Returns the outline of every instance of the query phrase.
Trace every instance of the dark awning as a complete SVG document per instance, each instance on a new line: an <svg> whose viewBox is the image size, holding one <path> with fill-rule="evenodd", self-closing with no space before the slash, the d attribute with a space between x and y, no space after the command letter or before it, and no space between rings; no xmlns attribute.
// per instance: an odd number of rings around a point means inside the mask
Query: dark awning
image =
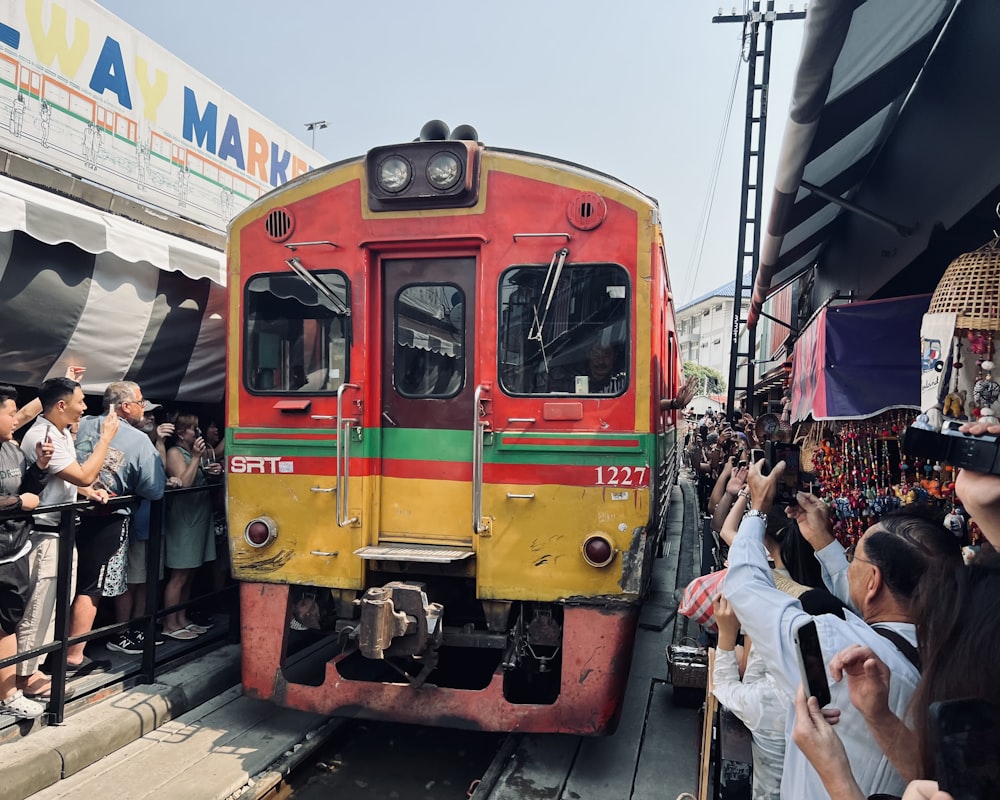
<svg viewBox="0 0 1000 800"><path fill-rule="evenodd" d="M921 359L920 342L921 321L930 301L929 294L885 300L861 302L822 308L800 334L795 346L792 373L791 419L794 423L807 419L863 419L893 408L920 408Z"/></svg>
<svg viewBox="0 0 1000 800"><path fill-rule="evenodd" d="M927 249L933 232L950 229L1000 186L1000 148L996 148L996 132L1000 127L1000 106L992 101L1000 60L995 34L1000 30L1000 4L992 0L915 0L902 4L894 0L813 0L808 7L802 50L777 168L774 193L747 323L754 326L767 295L811 267L817 267L816 293L820 298L844 289L863 299L872 296ZM861 212L848 211L830 197L854 204ZM990 230L982 230L980 244L990 238Z"/></svg>

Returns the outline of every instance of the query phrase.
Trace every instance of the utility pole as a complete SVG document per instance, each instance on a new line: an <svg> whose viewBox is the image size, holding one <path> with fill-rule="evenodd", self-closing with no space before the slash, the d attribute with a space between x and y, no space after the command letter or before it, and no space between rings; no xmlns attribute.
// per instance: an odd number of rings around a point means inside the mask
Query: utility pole
<svg viewBox="0 0 1000 800"><path fill-rule="evenodd" d="M327 128L328 126L326 120L321 120L308 123L305 124L306 129L312 133L311 148L315 150L316 131Z"/></svg>
<svg viewBox="0 0 1000 800"><path fill-rule="evenodd" d="M755 374L755 330L748 330L747 349L741 352L739 348L740 329L746 323L742 306L745 273L749 264L751 276L750 286L754 286L759 260L760 248L764 157L773 23L778 20L804 19L806 13L791 11L779 13L774 10L774 0L767 0L765 12L760 11L760 0L755 0L749 13L724 15L713 16L712 23L743 23L748 66L742 190L735 285L727 401L727 412L731 415L735 408L737 365L739 357L747 358L746 384L744 388L748 412L755 413L751 405ZM762 47L759 42L762 27L764 36ZM759 68L761 74L759 82L756 76ZM753 243L747 248L748 237ZM752 202L753 212L747 212Z"/></svg>

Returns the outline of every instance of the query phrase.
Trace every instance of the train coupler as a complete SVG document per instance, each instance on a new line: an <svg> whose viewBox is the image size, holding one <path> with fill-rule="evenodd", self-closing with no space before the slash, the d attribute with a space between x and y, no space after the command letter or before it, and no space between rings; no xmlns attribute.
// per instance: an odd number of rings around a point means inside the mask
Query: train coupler
<svg viewBox="0 0 1000 800"><path fill-rule="evenodd" d="M400 656L425 657L435 652L441 643L443 634L442 614L443 606L438 603L429 603L422 584L393 581L382 586L368 588L360 600L361 618L356 634L361 655L370 659L382 659Z"/></svg>

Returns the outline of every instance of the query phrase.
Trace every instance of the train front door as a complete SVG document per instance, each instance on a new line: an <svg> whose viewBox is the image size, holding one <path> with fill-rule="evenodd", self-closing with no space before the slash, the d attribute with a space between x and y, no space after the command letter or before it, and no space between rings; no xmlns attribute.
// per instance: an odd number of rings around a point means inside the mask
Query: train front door
<svg viewBox="0 0 1000 800"><path fill-rule="evenodd" d="M381 450L378 543L471 546L471 466L474 393L474 319L476 258L470 256L439 258L394 258L382 260L382 366Z"/></svg>

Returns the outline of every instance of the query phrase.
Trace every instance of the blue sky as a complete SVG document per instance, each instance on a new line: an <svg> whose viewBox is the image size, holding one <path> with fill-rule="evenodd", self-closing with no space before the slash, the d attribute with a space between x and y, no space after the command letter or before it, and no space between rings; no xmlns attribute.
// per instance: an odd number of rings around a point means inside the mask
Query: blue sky
<svg viewBox="0 0 1000 800"><path fill-rule="evenodd" d="M736 269L747 67L742 63L729 109L742 46L742 25L711 23L720 3L703 0L507 0L490 3L312 0L200 0L172 0L168 5L132 0L97 0L103 6L265 116L310 144L305 122L325 120L329 127L316 133L315 148L331 160L358 155L374 146L413 139L425 121L438 117L452 126L471 123L485 144L537 152L571 160L611 174L659 199L673 286L680 304L734 278ZM802 21L776 22L773 41L764 203L765 219L802 31ZM713 192L713 171L726 122L720 173ZM702 222L710 195L713 205L703 234ZM744 2L723 5L742 13Z"/></svg>

